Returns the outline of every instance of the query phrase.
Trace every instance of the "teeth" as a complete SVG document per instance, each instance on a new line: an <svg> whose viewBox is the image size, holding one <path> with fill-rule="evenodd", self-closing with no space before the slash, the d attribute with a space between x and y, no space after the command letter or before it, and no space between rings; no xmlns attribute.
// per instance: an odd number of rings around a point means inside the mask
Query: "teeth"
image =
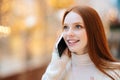
<svg viewBox="0 0 120 80"><path fill-rule="evenodd" d="M77 42L75 41L67 41L71 43Z"/></svg>
<svg viewBox="0 0 120 80"><path fill-rule="evenodd" d="M68 40L69 43L73 43L77 42L77 40L73 41L74 40Z"/></svg>

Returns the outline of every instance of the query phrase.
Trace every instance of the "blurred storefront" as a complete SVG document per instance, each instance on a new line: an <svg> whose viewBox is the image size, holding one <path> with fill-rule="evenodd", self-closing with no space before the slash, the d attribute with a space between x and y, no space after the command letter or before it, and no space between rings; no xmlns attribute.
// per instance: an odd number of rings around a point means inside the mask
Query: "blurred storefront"
<svg viewBox="0 0 120 80"><path fill-rule="evenodd" d="M41 76L49 62L50 62L51 55L57 36L60 34L61 30L61 18L65 9L71 6L76 5L87 5L91 6L96 9L99 13L101 17L104 24L106 33L110 46L111 51L116 58L120 59L120 10L120 4L119 0L116 0L113 5L113 0L105 0L107 1L101 0L72 0L0 0L0 80L40 80ZM100 5L103 4L102 6Z"/></svg>
<svg viewBox="0 0 120 80"><path fill-rule="evenodd" d="M0 4L0 14L1 12L0 19L0 25L1 30L0 37L0 76L3 78L14 75L18 73L24 72L27 70L31 69L35 69L39 67L45 63L48 62L47 55L45 58L45 53L51 52L49 51L51 50L50 48L54 39L52 34L48 35L47 35L49 31L48 32L47 17L46 11L47 7L45 7L46 3L46 2L38 0L0 0L1 1ZM9 28L10 31L8 35L4 32L6 31L5 28ZM48 44L49 44L49 46L45 46ZM47 42L49 41L50 43ZM51 39L50 37L51 35ZM42 8L43 7L45 8Z"/></svg>

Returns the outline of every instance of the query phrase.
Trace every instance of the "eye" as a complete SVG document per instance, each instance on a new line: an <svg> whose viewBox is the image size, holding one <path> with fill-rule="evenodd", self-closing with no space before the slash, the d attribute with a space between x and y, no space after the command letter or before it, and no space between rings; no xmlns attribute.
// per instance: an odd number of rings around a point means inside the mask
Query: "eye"
<svg viewBox="0 0 120 80"><path fill-rule="evenodd" d="M68 28L68 26L64 26L63 29L63 30L67 30Z"/></svg>
<svg viewBox="0 0 120 80"><path fill-rule="evenodd" d="M78 29L83 28L81 27L83 26L79 25L74 26Z"/></svg>

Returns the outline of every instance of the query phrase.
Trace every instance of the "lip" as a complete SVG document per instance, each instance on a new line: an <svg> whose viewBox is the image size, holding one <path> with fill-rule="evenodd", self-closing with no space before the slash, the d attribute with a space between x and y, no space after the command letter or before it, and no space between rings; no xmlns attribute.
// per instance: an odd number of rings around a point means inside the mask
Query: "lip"
<svg viewBox="0 0 120 80"><path fill-rule="evenodd" d="M67 40L68 47L69 46L74 46L81 40L77 40L69 39L71 40Z"/></svg>

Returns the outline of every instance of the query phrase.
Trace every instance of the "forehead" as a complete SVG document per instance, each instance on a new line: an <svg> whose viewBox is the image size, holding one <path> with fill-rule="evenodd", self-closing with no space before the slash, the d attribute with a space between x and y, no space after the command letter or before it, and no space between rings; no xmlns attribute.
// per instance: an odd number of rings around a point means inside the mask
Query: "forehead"
<svg viewBox="0 0 120 80"><path fill-rule="evenodd" d="M78 22L83 23L83 21L82 17L78 14L72 11L68 13L65 18L64 23L65 24L70 24Z"/></svg>

